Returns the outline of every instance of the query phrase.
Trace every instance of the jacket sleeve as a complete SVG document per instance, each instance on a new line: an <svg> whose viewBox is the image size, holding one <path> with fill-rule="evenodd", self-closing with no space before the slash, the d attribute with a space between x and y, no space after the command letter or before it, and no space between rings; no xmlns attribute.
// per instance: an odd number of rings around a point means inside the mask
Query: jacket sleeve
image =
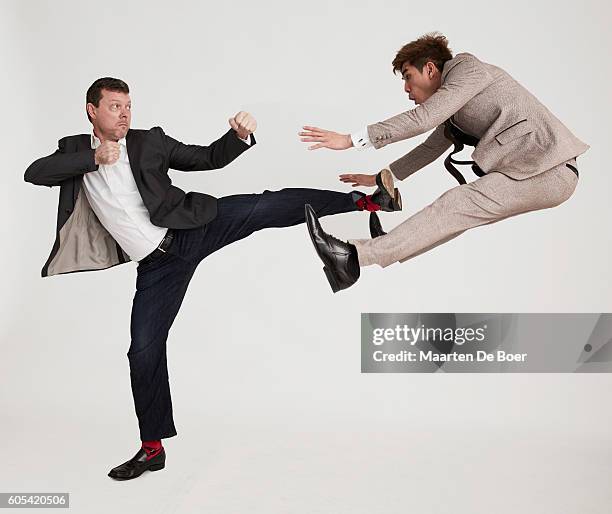
<svg viewBox="0 0 612 514"><path fill-rule="evenodd" d="M437 127L429 136L425 141L406 154L389 165L389 168L397 179L403 180L417 171L434 161L448 149L452 143L444 134L444 124Z"/></svg>
<svg viewBox="0 0 612 514"><path fill-rule="evenodd" d="M368 134L373 145L377 149L391 143L410 138L429 131L443 123L460 109L470 100L484 89L491 82L492 78L486 68L473 56L466 54L449 71L441 87L424 102L415 108L378 123L368 126Z"/></svg>
<svg viewBox="0 0 612 514"><path fill-rule="evenodd" d="M69 178L89 172L97 170L98 166L95 163L95 151L91 149L75 152L66 152L66 138L61 138L58 143L58 149L50 155L36 160L27 168L24 177L24 181L37 185L54 186Z"/></svg>
<svg viewBox="0 0 612 514"><path fill-rule="evenodd" d="M185 144L176 140L165 134L161 128L158 128L161 132L169 159L169 168L181 171L200 171L218 169L222 168L233 161L237 157L256 143L253 134L251 134L251 145L239 139L235 131L231 129L220 138L212 143L208 146Z"/></svg>

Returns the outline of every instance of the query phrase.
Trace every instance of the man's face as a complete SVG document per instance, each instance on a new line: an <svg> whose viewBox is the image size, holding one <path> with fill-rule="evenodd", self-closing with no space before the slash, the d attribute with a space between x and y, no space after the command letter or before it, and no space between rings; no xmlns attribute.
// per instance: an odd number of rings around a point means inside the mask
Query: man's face
<svg viewBox="0 0 612 514"><path fill-rule="evenodd" d="M130 127L131 119L131 102L129 94L103 89L101 98L97 107L91 103L87 103L87 110L89 114L97 136L104 140L108 140L117 141L125 137Z"/></svg>
<svg viewBox="0 0 612 514"><path fill-rule="evenodd" d="M404 81L404 91L409 94L409 99L415 102L417 105L422 103L430 97L441 86L441 74L433 62L427 62L421 70L406 62L402 67L402 77Z"/></svg>

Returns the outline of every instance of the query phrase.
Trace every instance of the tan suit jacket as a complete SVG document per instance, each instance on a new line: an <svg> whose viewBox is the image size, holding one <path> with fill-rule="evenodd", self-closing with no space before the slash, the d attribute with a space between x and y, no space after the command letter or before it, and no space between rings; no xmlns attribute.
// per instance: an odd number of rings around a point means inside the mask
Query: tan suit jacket
<svg viewBox="0 0 612 514"><path fill-rule="evenodd" d="M397 178L402 180L438 158L452 144L444 135L443 123L452 116L455 124L465 132L481 139L472 154L472 158L484 172L499 171L512 178L522 179L537 175L585 152L590 147L574 136L569 129L528 91L503 70L498 67L485 63L468 53L460 53L444 64L441 79L441 87L427 100L413 109L381 122L368 126L368 133L375 149L436 129L425 141L401 158L390 164L390 169Z"/></svg>

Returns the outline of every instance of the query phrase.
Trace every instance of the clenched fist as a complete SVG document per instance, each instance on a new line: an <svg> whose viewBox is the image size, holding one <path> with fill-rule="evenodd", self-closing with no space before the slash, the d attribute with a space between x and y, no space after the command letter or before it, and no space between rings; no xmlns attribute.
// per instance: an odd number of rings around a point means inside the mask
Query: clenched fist
<svg viewBox="0 0 612 514"><path fill-rule="evenodd" d="M104 141L95 151L95 161L96 165L111 165L115 163L119 158L120 154L120 146L118 142L110 141Z"/></svg>
<svg viewBox="0 0 612 514"><path fill-rule="evenodd" d="M229 123L231 127L237 134L241 139L246 139L250 134L254 132L257 126L257 123L254 117L249 113L244 111L240 111L233 117L229 119Z"/></svg>

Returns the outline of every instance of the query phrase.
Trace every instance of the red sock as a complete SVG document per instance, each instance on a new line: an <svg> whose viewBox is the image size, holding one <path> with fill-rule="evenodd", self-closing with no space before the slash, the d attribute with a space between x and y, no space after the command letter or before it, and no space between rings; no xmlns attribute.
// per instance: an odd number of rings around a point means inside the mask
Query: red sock
<svg viewBox="0 0 612 514"><path fill-rule="evenodd" d="M368 195L358 199L356 202L357 207L361 210L365 210L369 212L373 212L381 210L381 206L371 200L372 195Z"/></svg>
<svg viewBox="0 0 612 514"><path fill-rule="evenodd" d="M161 440L153 440L149 441L142 441L142 447L145 451L147 455L147 460L148 460L154 457L161 451L163 447L162 448Z"/></svg>

